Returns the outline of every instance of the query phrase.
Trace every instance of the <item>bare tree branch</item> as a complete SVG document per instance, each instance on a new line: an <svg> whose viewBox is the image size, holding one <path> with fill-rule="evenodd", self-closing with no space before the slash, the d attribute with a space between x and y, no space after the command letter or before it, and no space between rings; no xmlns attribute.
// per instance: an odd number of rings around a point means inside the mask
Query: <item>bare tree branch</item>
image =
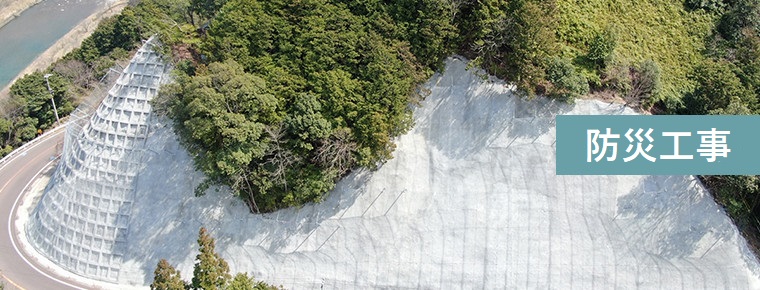
<svg viewBox="0 0 760 290"><path fill-rule="evenodd" d="M270 174L274 182L284 185L287 191L287 181L286 177L287 169L292 165L302 160L289 149L285 147L285 132L284 125L281 123L276 126L269 126L265 127L265 131L270 137L269 149L266 155L270 157L264 163L264 165L270 168Z"/></svg>
<svg viewBox="0 0 760 290"><path fill-rule="evenodd" d="M337 170L339 175L342 175L350 170L356 163L354 152L358 147L357 143L353 141L350 130L346 128L335 130L332 135L318 148L314 161L325 167Z"/></svg>

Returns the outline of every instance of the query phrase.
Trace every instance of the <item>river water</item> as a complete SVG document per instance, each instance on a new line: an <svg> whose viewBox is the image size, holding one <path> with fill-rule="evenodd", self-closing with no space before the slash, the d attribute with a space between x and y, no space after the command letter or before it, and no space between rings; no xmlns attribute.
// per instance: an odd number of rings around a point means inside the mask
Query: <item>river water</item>
<svg viewBox="0 0 760 290"><path fill-rule="evenodd" d="M13 79L38 56L79 23L94 12L103 0L46 0L36 5L31 7L4 26L0 28L0 89L5 87Z"/></svg>

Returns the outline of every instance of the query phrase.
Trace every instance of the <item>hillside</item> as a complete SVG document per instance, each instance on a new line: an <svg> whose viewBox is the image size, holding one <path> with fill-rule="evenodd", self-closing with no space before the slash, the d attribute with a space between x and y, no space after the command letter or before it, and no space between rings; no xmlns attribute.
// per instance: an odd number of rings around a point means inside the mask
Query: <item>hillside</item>
<svg viewBox="0 0 760 290"><path fill-rule="evenodd" d="M258 279L290 288L451 288L455 287L516 288L716 288L749 289L760 287L760 267L730 220L693 176L556 176L554 172L554 130L552 124L555 114L633 114L630 109L597 101L579 101L572 106L541 98L528 102L515 97L509 87L497 79L485 80L465 69L465 61L449 59L445 74L435 76L425 84L432 92L414 113L416 127L398 139L394 157L376 171L358 171L343 179L323 202L261 215L248 215L245 205L226 188L211 188L204 197L194 198L187 194L203 177L193 169L192 160L163 121L154 125L156 130L147 143L155 152L138 181L129 244L119 279L123 283L149 284L158 258L165 258L184 273L192 273L197 228L205 225L218 239L217 250L230 264L232 272L248 271Z"/></svg>
<svg viewBox="0 0 760 290"><path fill-rule="evenodd" d="M231 186L255 214L322 200L337 180L354 170L374 168L388 161L395 149L394 139L411 128L411 110L427 93L416 87L442 66L442 59L456 52L470 57L474 65L517 86L518 95L530 98L541 95L564 102L587 97L613 98L635 108L663 114L749 114L760 109L757 99L760 77L757 61L760 44L754 18L760 5L751 1L643 1L538 1L532 0L463 2L446 0L404 1L307 1L292 3L273 1L217 1L213 2L146 0L129 7L122 14L107 21L77 49L46 70L20 79L11 91L14 100L5 105L12 114L0 117L0 132L10 136L0 143L2 156L48 128L54 120L39 92L44 73L52 72L51 84L65 116L81 95L85 95L116 60L126 57L139 40L157 33L177 68L176 85L165 87L155 107L173 119L175 128L206 178L195 191L197 195L213 184ZM759 179L753 177L746 183L752 186L729 190L740 194L717 198L725 204L755 204ZM751 221L760 209L741 207L730 210L738 219ZM710 184L739 184L719 178Z"/></svg>
<svg viewBox="0 0 760 290"><path fill-rule="evenodd" d="M661 99L678 100L695 85L687 75L706 58L701 54L705 48L705 42L714 26L717 16L702 10L689 10L679 1L654 0L650 1L630 1L612 0L594 1L572 0L557 0L559 25L558 37L563 46L562 53L572 59L582 68L591 71L597 68L587 58L590 49L594 44L595 38L610 33L616 42L607 70L635 65L649 59L653 60L661 67L662 87ZM601 82L598 75L590 75L591 82Z"/></svg>
<svg viewBox="0 0 760 290"><path fill-rule="evenodd" d="M218 238L219 250L234 272L249 271L258 279L292 288L469 288L628 288L760 288L760 268L728 212L741 230L758 230L760 208L758 176L556 176L554 169L555 114L634 114L635 109L662 114L752 114L760 112L760 43L759 30L760 1L625 2L609 0L357 1L192 1L144 0L104 23L83 45L48 70L55 99L73 110L73 92L87 91L98 78L146 36L157 34L164 44L160 49L175 66L174 82L150 105L165 117L152 120L149 164L139 176L127 247L117 281L132 285L149 285L157 260L164 257L184 273L192 272L195 232L203 225ZM2 155L54 124L42 84L44 71L22 78L12 89L14 115L0 118L0 133L6 134ZM588 96L615 97L617 104L588 100ZM717 205L699 179L716 193ZM457 52L473 60L447 58Z"/></svg>

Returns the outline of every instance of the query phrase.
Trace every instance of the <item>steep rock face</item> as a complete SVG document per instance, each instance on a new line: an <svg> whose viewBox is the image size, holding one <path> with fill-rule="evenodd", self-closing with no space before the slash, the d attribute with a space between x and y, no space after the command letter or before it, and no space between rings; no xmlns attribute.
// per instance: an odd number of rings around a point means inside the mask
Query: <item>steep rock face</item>
<svg viewBox="0 0 760 290"><path fill-rule="evenodd" d="M161 83L166 79L168 68L153 49L158 41L151 38L137 53L92 116L72 116L75 121L68 126L61 162L28 224L28 239L37 251L67 270L86 277L111 281L117 281L129 234L128 230L134 201L135 180L145 164L145 145L149 132L148 124L151 117L151 107L149 102L156 94Z"/></svg>

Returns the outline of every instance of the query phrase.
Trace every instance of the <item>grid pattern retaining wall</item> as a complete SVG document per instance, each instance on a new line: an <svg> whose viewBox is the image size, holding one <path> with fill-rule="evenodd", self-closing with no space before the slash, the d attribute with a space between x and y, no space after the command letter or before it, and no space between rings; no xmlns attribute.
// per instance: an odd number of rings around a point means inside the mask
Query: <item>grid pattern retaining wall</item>
<svg viewBox="0 0 760 290"><path fill-rule="evenodd" d="M73 114L67 128L61 160L48 186L29 223L27 234L32 245L41 253L62 267L82 276L109 281L117 281L128 235L128 227L134 199L134 183L144 164L144 145L149 132L148 122L151 117L151 106L149 102L157 93L169 70L159 54L152 50L158 41L152 37L141 47L93 114L89 114L84 110L79 110Z"/></svg>

